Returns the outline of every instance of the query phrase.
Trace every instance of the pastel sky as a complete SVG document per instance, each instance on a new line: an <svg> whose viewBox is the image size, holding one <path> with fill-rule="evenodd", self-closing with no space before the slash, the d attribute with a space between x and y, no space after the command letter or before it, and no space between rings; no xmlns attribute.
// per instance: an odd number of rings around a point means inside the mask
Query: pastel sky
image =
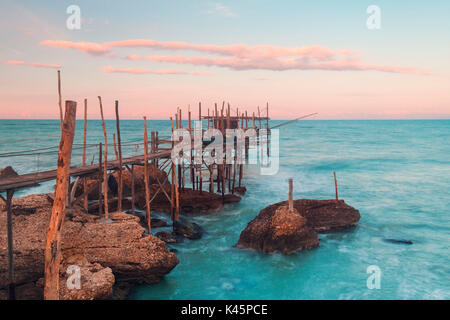
<svg viewBox="0 0 450 320"><path fill-rule="evenodd" d="M88 98L88 117L99 118L97 95L103 98L106 118L114 118L114 100L120 100L122 119L141 119L144 115L151 119L167 119L178 107L197 106L200 100L205 109L225 100L235 108L253 110L269 101L271 117L275 119L291 119L308 113L319 112L315 119L391 119L450 118L450 4L449 0L421 1L378 1L374 0L292 1L241 0L237 1L151 1L147 0L117 1L96 0L70 1L20 1L2 0L0 14L0 118L33 118L58 119L57 92L57 70L61 70L63 99L79 101L78 116L82 116L82 100ZM79 5L82 21L80 30L70 30L66 27L67 9L71 5ZM369 14L365 11L369 5L377 5L381 10L381 30L369 30L365 24Z"/></svg>

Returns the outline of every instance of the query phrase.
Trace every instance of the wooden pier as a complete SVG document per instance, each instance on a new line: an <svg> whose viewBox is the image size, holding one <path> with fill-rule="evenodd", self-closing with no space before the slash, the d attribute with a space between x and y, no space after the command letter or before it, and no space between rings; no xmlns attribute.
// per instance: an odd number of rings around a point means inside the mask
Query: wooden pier
<svg viewBox="0 0 450 320"><path fill-rule="evenodd" d="M42 171L7 177L0 179L0 192L5 192L7 197L0 196L6 203L8 218L8 240L10 279L10 299L14 299L14 273L12 219L12 202L14 191L34 186L39 183L56 180L56 191L50 226L47 236L45 279L45 297L49 299L57 299L59 258L59 243L62 223L66 209L76 200L82 201L84 210L88 212L88 194L87 179L98 180L98 213L108 220L109 206L109 180L114 173L118 172L117 210L122 210L123 192L123 170L128 171L131 175L131 188L132 212L135 212L135 166L145 167L145 205L139 209L145 209L149 235L151 231L151 204L159 193L163 194L170 205L171 220L177 221L181 213L181 194L190 187L193 191L206 196L217 192L224 202L226 194L233 194L243 188L243 164L237 162L236 153L237 144L233 140L234 159L227 158L225 141L220 155L225 161L221 163L206 164L203 160L200 164L194 163L196 149L192 149L188 157L190 161L178 163L172 161L171 155L178 142L167 139L160 139L158 131L152 131L149 140L147 134L147 122L144 116L145 130L143 134L144 154L130 157L122 157L122 139L120 129L118 101L115 102L116 120L116 131L113 136L113 144L107 139L108 135L103 117L102 101L99 96L100 111L104 136L104 141L99 144L98 162L86 166L87 100L84 100L84 119L83 160L80 166L70 166L72 143L68 146L66 141L74 141L76 102L66 101L66 118L69 113L72 119L62 118L62 104L60 99L61 140L59 150L57 168L53 170ZM216 104L212 110L208 109L206 116L202 116L202 106L199 102L197 121L201 122L207 120L207 129L219 129L225 138L227 129L254 129L259 134L260 129L267 129L267 145L270 131L267 104L266 109L266 116L261 116L259 106L257 116L254 111L250 117L248 112L237 109L234 116L229 103L226 108L224 102L220 111ZM165 181L156 180L157 190L150 194L148 177L150 165L168 175ZM172 132L183 127L182 111L179 107L171 120ZM190 107L188 107L187 116L188 124L187 129L191 135L192 143L196 128L192 124L193 119ZM74 199L80 181L84 194ZM243 153L248 156L249 143L246 139ZM115 154L115 160L108 159L108 150L115 150L109 154ZM70 188L70 178L76 179ZM171 186L168 190L164 187L167 183ZM201 129L202 137L206 127ZM270 151L267 146L267 156ZM205 184L210 185L205 190ZM67 129L73 127L72 131Z"/></svg>

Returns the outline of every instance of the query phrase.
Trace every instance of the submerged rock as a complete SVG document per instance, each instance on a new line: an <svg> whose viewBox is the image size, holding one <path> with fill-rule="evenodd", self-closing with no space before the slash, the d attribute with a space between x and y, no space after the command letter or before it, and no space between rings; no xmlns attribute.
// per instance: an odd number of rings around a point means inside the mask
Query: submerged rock
<svg viewBox="0 0 450 320"><path fill-rule="evenodd" d="M183 220L178 220L173 223L173 230L174 234L179 235L191 240L200 239L202 236L204 232L203 230L198 224L191 222Z"/></svg>
<svg viewBox="0 0 450 320"><path fill-rule="evenodd" d="M167 243L175 243L178 241L168 232L162 231L157 233L154 235L163 241Z"/></svg>
<svg viewBox="0 0 450 320"><path fill-rule="evenodd" d="M359 211L345 203L344 200L326 200L304 199L297 200L294 200L294 207L301 215L307 219L307 224L317 232L330 232L342 230L356 226L360 219L360 215ZM283 201L269 206L261 211L274 212L279 206L288 205L288 201Z"/></svg>
<svg viewBox="0 0 450 320"><path fill-rule="evenodd" d="M174 253L168 251L163 241L151 235L145 235L145 229L140 226L139 218L125 213L111 212L110 217L113 223L103 223L98 217L73 210L67 210L62 233L62 265L61 272L65 272L64 268L66 263L71 261L72 257L85 257L87 265L82 264L81 273L92 276L87 288L98 288L93 291L89 289L91 293L83 293L86 299L103 298L109 291L109 285L111 281L110 272L106 269L110 268L115 279L115 284L124 283L131 285L146 283L150 284L157 282L178 264L178 260ZM32 213L26 214L13 214L14 251L15 275L18 297L24 297L28 299L42 299L43 288L39 280L44 275L44 254L47 231L51 213L51 206L47 205L41 208L34 208ZM0 232L0 298L6 297L8 278L7 247L7 237L6 232ZM6 225L6 215L3 210L0 214L0 225ZM16 198L16 204L23 202L23 198ZM71 298L71 293L63 293L64 297ZM40 199L45 199L46 195L39 195ZM28 201L32 196L24 197Z"/></svg>
<svg viewBox="0 0 450 320"><path fill-rule="evenodd" d="M384 241L396 244L404 244L411 245L414 243L410 240L406 240L392 239L384 239Z"/></svg>
<svg viewBox="0 0 450 320"><path fill-rule="evenodd" d="M307 220L299 214L297 210L290 211L287 206L281 206L274 210L267 210L263 209L255 219L250 222L242 233L236 246L240 248L251 248L266 253L280 252L284 254L290 254L300 250L313 248L319 246L318 234L312 228L307 225Z"/></svg>

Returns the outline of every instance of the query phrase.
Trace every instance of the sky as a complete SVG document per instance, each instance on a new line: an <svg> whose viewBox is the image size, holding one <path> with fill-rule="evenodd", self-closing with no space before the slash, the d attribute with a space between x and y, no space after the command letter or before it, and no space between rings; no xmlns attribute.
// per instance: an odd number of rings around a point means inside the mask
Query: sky
<svg viewBox="0 0 450 320"><path fill-rule="evenodd" d="M233 1L151 1L147 0L119 1L90 0L80 1L20 1L2 0L0 7L0 119L58 119L57 70L61 70L63 99L78 101L78 118L83 116L83 99L88 98L88 119L99 119L98 95L102 97L106 118L114 118L114 101L119 100L121 119L168 119L178 108L197 110L198 103L202 102L203 110L226 101L235 109L255 111L269 103L271 119L290 119L317 112L313 119L409 119L450 118L450 2L446 0L425 1L327 0L315 1L298 0L288 1L245 0ZM67 10L72 4L80 8L80 29L68 29L67 21L72 15ZM371 4L379 7L380 29L370 29L367 25L373 14L366 11Z"/></svg>

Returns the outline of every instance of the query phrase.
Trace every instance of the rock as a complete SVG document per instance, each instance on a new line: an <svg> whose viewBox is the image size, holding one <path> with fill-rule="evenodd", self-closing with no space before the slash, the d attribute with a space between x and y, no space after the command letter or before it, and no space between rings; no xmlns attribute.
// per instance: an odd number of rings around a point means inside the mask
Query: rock
<svg viewBox="0 0 450 320"><path fill-rule="evenodd" d="M349 205L345 204L344 200L325 200L303 199L294 200L294 207L301 215L307 219L307 224L317 232L331 232L343 230L357 225L359 221L360 217L359 211ZM279 206L288 205L288 201L284 201L266 207L263 211L275 211Z"/></svg>
<svg viewBox="0 0 450 320"><path fill-rule="evenodd" d="M251 248L266 253L280 252L284 254L290 254L300 250L313 248L319 246L318 235L312 228L307 225L307 220L299 214L297 210L289 211L288 206L280 206L275 210L268 211L263 209L255 219L250 222L241 234L238 242L236 246L240 248Z"/></svg>
<svg viewBox="0 0 450 320"><path fill-rule="evenodd" d="M36 213L40 211L47 211L52 209L53 203L53 196L52 192L47 194L35 194L27 196L21 197L14 197L12 201L12 209L13 215L28 215ZM6 210L6 205L4 202L0 202L0 211Z"/></svg>
<svg viewBox="0 0 450 320"><path fill-rule="evenodd" d="M413 242L409 240L405 240L391 239L383 239L387 242L388 242L396 244L403 244L412 245L413 243Z"/></svg>
<svg viewBox="0 0 450 320"><path fill-rule="evenodd" d="M67 271L62 273L59 280L60 286L60 300L96 300L107 299L112 296L113 288L115 282L115 278L110 268L106 268L97 263L90 264L84 256L80 255L78 256L73 256L63 263L61 271ZM73 269L70 269L71 265L74 268L78 267L80 272L80 287L76 288L76 284L70 277L76 275ZM70 288L69 285L73 285Z"/></svg>
<svg viewBox="0 0 450 320"><path fill-rule="evenodd" d="M164 242L151 235L145 235L145 230L139 224L139 218L125 213L111 212L110 217L113 223L103 223L98 217L68 209L63 226L62 243L62 250L63 264L75 257L83 256L88 263L81 269L82 275L85 273L89 289L98 286L98 290L82 293L85 298L102 298L109 293L109 285L111 281L110 273L107 269L111 269L117 283L126 282L132 285L157 282L178 264L178 260L174 253L168 252ZM51 211L51 207L47 205L42 208L33 208L34 213L13 215L15 278L18 290L18 297L24 297L22 288L28 288L26 298L42 299L42 287L37 284L39 279L43 277L44 269L44 254L46 237ZM4 297L8 282L7 243L7 237L6 232L0 232L0 297ZM31 198L45 199L47 195L35 195L16 199L16 205L22 203L28 203ZM3 210L0 214L0 225L6 225L6 214Z"/></svg>
<svg viewBox="0 0 450 320"><path fill-rule="evenodd" d="M8 166L0 170L0 179L8 178L18 176L18 173L10 166Z"/></svg>
<svg viewBox="0 0 450 320"><path fill-rule="evenodd" d="M158 178L160 182L164 187L167 192L170 192L170 184L167 179L167 173L163 171L151 164L149 164L149 185L159 185L157 180ZM135 186L135 190L137 193L145 190L144 175L144 166L134 166ZM124 193L131 194L131 172L128 170L122 170L122 177ZM118 181L119 172L115 171L113 175L116 179Z"/></svg>
<svg viewBox="0 0 450 320"><path fill-rule="evenodd" d="M167 222L161 219L157 218L151 218L151 227L153 228L157 228L166 227L168 225Z"/></svg>
<svg viewBox="0 0 450 320"><path fill-rule="evenodd" d="M232 190L236 193L241 195L245 195L246 191L247 191L246 187L242 186L243 187L236 187Z"/></svg>
<svg viewBox="0 0 450 320"><path fill-rule="evenodd" d="M180 213L188 215L194 215L205 214L218 211L223 208L224 203L232 203L239 202L241 199L238 195L226 194L223 200L221 195L205 191L201 192L198 190L193 190L189 188L184 189L179 191L180 197ZM155 210L170 213L170 203L165 195L161 192L158 194L151 204L152 210ZM145 194L142 190L136 197L137 204L141 209L145 209ZM157 192L158 186L152 185L150 189L150 199L152 198L155 192Z"/></svg>
<svg viewBox="0 0 450 320"><path fill-rule="evenodd" d="M176 243L177 241L170 233L163 231L157 233L154 235L163 241L167 243Z"/></svg>
<svg viewBox="0 0 450 320"><path fill-rule="evenodd" d="M99 196L99 184L97 179L87 179L86 184L86 189L89 190L88 196L88 200L98 200ZM77 184L77 188L75 191L75 198L81 197L84 192L83 182L81 181ZM70 189L72 189L74 185L75 182L71 182Z"/></svg>
<svg viewBox="0 0 450 320"><path fill-rule="evenodd" d="M183 220L178 220L173 223L174 228L173 231L176 235L179 235L192 240L199 239L201 238L203 234L203 230L198 224L191 222Z"/></svg>

